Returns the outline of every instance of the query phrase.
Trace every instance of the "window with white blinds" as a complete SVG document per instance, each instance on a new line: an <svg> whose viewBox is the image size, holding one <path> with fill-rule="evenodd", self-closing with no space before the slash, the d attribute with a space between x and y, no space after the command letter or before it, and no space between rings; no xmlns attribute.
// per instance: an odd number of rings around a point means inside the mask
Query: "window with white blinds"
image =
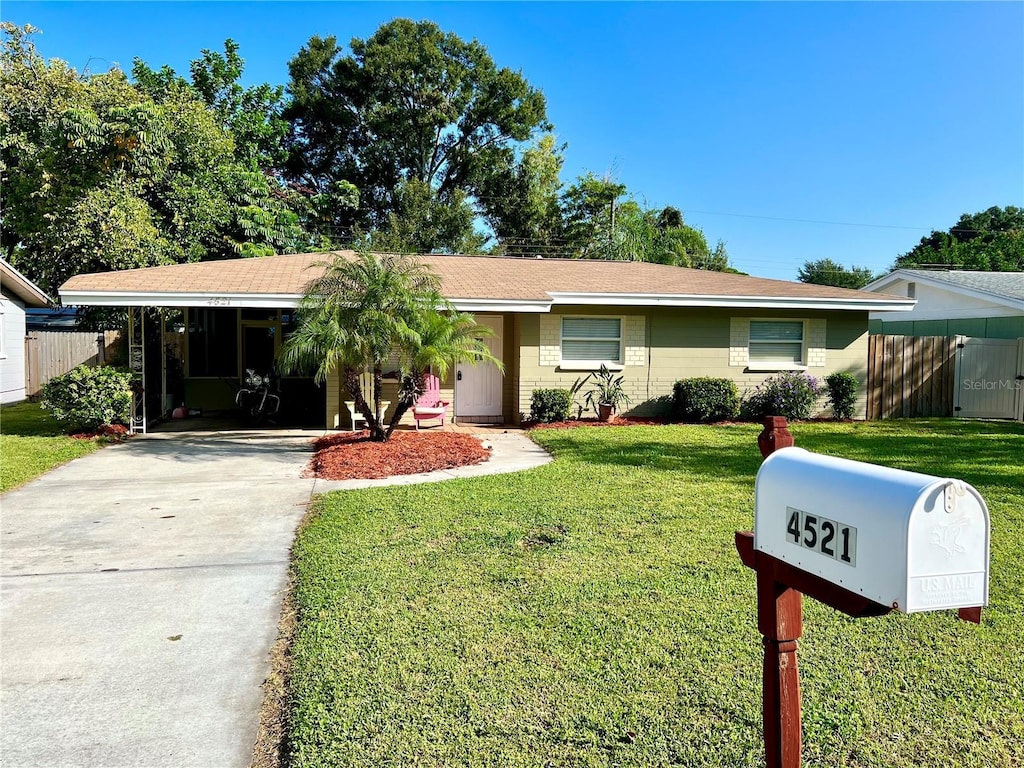
<svg viewBox="0 0 1024 768"><path fill-rule="evenodd" d="M563 362L594 363L622 363L622 318L592 317L567 318L562 318L561 341L561 358Z"/></svg>
<svg viewBox="0 0 1024 768"><path fill-rule="evenodd" d="M749 360L753 363L779 363L804 364L804 322L800 320L793 321L785 320L751 320L749 330Z"/></svg>

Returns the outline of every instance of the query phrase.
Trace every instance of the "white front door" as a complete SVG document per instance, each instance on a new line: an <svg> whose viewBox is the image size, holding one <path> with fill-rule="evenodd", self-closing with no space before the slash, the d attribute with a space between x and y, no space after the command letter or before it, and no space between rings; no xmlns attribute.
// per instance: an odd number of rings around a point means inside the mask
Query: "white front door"
<svg viewBox="0 0 1024 768"><path fill-rule="evenodd" d="M480 416L502 416L502 374L493 363L481 361L474 364L460 364L456 371L455 394L455 417L462 418ZM491 355L497 360L501 360L502 348L503 320L501 316L478 316L475 321L480 325L490 327L494 332L492 336L481 337L488 347Z"/></svg>

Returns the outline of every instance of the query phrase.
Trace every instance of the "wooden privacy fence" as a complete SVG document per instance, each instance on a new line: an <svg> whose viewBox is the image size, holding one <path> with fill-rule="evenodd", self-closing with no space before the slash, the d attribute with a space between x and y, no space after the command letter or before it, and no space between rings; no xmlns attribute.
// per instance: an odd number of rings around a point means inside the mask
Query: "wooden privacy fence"
<svg viewBox="0 0 1024 768"><path fill-rule="evenodd" d="M953 416L957 343L956 336L915 336L871 335L868 344L867 419L874 419L943 416Z"/></svg>
<svg viewBox="0 0 1024 768"><path fill-rule="evenodd" d="M116 343L117 332L98 332L50 330L28 331L25 341L25 356L26 390L29 397L36 397L45 383L83 363L91 365L100 365L109 362L112 344Z"/></svg>

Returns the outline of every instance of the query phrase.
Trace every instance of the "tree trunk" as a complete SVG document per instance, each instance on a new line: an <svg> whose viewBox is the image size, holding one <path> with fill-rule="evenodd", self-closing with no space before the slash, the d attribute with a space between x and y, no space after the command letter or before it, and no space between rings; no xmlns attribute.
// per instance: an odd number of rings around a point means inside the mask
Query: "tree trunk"
<svg viewBox="0 0 1024 768"><path fill-rule="evenodd" d="M386 432L389 438L403 416L415 403L425 390L426 371L413 376L407 376L401 383L399 395L399 399Z"/></svg>
<svg viewBox="0 0 1024 768"><path fill-rule="evenodd" d="M346 388L354 401L356 409L365 418L370 434L370 439L376 441L385 441L387 438L376 415L367 402L361 388L359 373L356 368L346 367L344 371L344 379Z"/></svg>
<svg viewBox="0 0 1024 768"><path fill-rule="evenodd" d="M390 431L385 431L384 427L380 420L382 393L382 370L380 366L376 365L373 371L373 399L374 409L372 421L367 421L370 424L371 440L382 442L386 442L390 436Z"/></svg>

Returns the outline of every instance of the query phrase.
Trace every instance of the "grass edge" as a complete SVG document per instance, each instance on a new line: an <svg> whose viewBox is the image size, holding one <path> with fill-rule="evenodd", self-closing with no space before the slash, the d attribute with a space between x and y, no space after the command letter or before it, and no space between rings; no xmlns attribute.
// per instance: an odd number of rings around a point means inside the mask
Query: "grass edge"
<svg viewBox="0 0 1024 768"><path fill-rule="evenodd" d="M321 506L314 497L307 505L307 509L295 530L289 552L288 581L283 591L277 635L268 655L270 670L263 684L263 697L250 768L285 768L290 763L287 759L290 718L289 699L291 693L292 653L298 625L298 613L296 597L297 577L295 557L295 546L301 534L321 512Z"/></svg>

